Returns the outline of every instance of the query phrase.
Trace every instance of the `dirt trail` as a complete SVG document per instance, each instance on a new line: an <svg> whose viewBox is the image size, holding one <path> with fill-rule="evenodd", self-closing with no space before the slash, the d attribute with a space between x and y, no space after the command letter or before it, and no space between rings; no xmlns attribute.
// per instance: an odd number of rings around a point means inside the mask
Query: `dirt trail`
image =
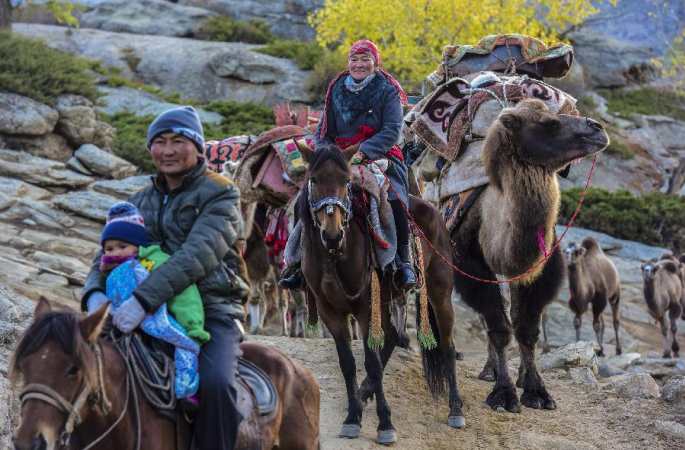
<svg viewBox="0 0 685 450"><path fill-rule="evenodd" d="M547 372L542 375L559 408L554 411L541 411L524 408L521 414L495 413L483 403L492 384L476 379L485 359L484 349L464 348L466 358L458 363L458 381L463 400L467 425L464 430L453 430L446 425L448 408L446 400L433 401L423 381L419 354L398 348L386 369L385 382L387 399L392 410L393 421L398 433L398 443L392 448L409 450L436 449L595 449L682 448L682 443L671 440L652 432L654 420L667 418L670 414L660 400L624 400L603 389L593 391L587 387L573 384L564 371ZM370 404L365 408L361 438L354 440L339 439L337 435L346 411L346 398L343 379L339 369L333 341L328 339L300 339L260 336L252 336L248 339L276 346L312 370L319 381L321 389L321 441L323 450L363 449L380 448L374 441L377 423L374 405ZM354 348L359 380L363 377L363 355L360 342L355 342ZM678 416L670 420L682 421ZM512 364L511 375L516 373Z"/></svg>

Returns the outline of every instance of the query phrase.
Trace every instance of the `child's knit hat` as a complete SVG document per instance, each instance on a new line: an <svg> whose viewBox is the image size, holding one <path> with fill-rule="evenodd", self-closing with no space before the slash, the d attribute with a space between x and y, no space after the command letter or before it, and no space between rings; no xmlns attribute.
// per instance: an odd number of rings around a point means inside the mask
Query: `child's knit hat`
<svg viewBox="0 0 685 450"><path fill-rule="evenodd" d="M103 245L105 241L114 239L122 241L138 246L147 246L150 240L144 225L144 221L142 216L134 204L127 202L117 202L108 211L106 224L103 230L100 243Z"/></svg>

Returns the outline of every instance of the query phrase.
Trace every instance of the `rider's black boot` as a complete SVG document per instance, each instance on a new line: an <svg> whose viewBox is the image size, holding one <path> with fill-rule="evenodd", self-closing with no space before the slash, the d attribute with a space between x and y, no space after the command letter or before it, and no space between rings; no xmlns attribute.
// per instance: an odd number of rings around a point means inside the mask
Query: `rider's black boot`
<svg viewBox="0 0 685 450"><path fill-rule="evenodd" d="M416 286L417 282L416 276L413 269L413 265L411 261L409 244L406 244L398 247L399 265L398 269L399 275L399 287L405 290L410 289Z"/></svg>
<svg viewBox="0 0 685 450"><path fill-rule="evenodd" d="M304 288L304 279L299 262L288 266L283 272L278 283L280 287L291 290Z"/></svg>

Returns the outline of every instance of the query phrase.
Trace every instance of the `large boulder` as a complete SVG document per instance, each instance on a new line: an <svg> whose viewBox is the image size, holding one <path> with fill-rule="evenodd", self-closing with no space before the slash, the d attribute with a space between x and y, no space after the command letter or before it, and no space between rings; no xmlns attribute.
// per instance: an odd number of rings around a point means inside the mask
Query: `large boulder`
<svg viewBox="0 0 685 450"><path fill-rule="evenodd" d="M595 353L593 342L583 341L578 341L554 350L539 357L539 366L544 371L552 369L556 369L578 367L584 367L592 369L593 372L596 372L597 360Z"/></svg>
<svg viewBox="0 0 685 450"><path fill-rule="evenodd" d="M657 73L653 60L664 55L670 50L672 41L681 33L685 22L685 1L620 0L615 7L609 2L599 2L599 13L591 17L580 27L567 35L573 42L577 59L585 70L586 81L592 86L615 87L650 79Z"/></svg>
<svg viewBox="0 0 685 450"><path fill-rule="evenodd" d="M73 152L66 139L62 135L54 133L37 136L27 135L8 135L4 137L5 145L10 148L15 150L19 150L35 156L62 162L68 161L72 157Z"/></svg>
<svg viewBox="0 0 685 450"><path fill-rule="evenodd" d="M54 204L72 214L104 223L106 221L107 213L110 207L120 199L94 191L75 191L55 196L53 199Z"/></svg>
<svg viewBox="0 0 685 450"><path fill-rule="evenodd" d="M66 168L65 164L60 162L33 156L23 152L0 149L0 176L4 176L21 179L29 183L44 187L54 187L77 188L84 187L94 181L91 177L82 175Z"/></svg>
<svg viewBox="0 0 685 450"><path fill-rule="evenodd" d="M231 76L222 77L210 67L210 62L217 59L227 59L234 55L250 52L258 46L239 43L212 42L153 35L135 35L88 29L68 29L47 25L18 23L13 25L13 31L23 35L44 39L49 46L100 61L105 65L120 68L124 76L131 77L135 76L145 83L157 86L165 91L182 93L184 97L206 102L220 99L271 104L287 101L296 102L308 102L312 99L305 86L308 73L301 70L290 60L264 55L255 56L262 64L271 66L273 71L283 74L280 78L269 84L257 84ZM139 59L133 72L127 62L127 57L132 51Z"/></svg>
<svg viewBox="0 0 685 450"><path fill-rule="evenodd" d="M312 40L315 36L315 32L308 23L307 16L324 5L324 0L274 0L270 1L250 0L179 0L180 4L190 5L208 9L240 20L264 20L271 26L271 30L275 35L286 38L301 40Z"/></svg>
<svg viewBox="0 0 685 450"><path fill-rule="evenodd" d="M117 156L103 150L92 144L85 144L78 148L74 154L75 157L89 170L104 177L119 179L134 175L138 171L137 167L125 160Z"/></svg>
<svg viewBox="0 0 685 450"><path fill-rule="evenodd" d="M43 135L52 132L58 120L58 114L56 110L46 105L24 96L12 93L0 92L0 133L12 135L29 135L34 136Z"/></svg>
<svg viewBox="0 0 685 450"><path fill-rule="evenodd" d="M131 196L135 193L151 185L151 177L148 175L140 175L117 180L101 180L94 183L89 187L96 191L119 198L125 199Z"/></svg>
<svg viewBox="0 0 685 450"><path fill-rule="evenodd" d="M109 31L168 36L190 37L195 35L205 21L216 14L205 9L181 5L163 0L140 0L136 1L122 0L106 0L98 3L80 17L80 27L93 28Z"/></svg>
<svg viewBox="0 0 685 450"><path fill-rule="evenodd" d="M96 114L92 102L86 98L81 96L68 94L58 97L55 107L59 113L59 120L57 126L57 131L62 135L67 138L72 145L77 146L87 143L91 143L95 136L97 121Z"/></svg>
<svg viewBox="0 0 685 450"><path fill-rule="evenodd" d="M98 111L110 115L127 112L140 116L156 116L169 109L181 106L177 104L167 102L152 94L144 91L128 87L115 87L101 86L97 88L102 95L101 99L102 105L97 107ZM202 123L219 124L223 121L223 116L217 113L205 110L201 108L196 108Z"/></svg>
<svg viewBox="0 0 685 450"><path fill-rule="evenodd" d="M612 389L621 397L627 399L659 398L660 394L660 389L653 377L646 373L631 373L629 374L620 375L610 378L611 382L607 387Z"/></svg>

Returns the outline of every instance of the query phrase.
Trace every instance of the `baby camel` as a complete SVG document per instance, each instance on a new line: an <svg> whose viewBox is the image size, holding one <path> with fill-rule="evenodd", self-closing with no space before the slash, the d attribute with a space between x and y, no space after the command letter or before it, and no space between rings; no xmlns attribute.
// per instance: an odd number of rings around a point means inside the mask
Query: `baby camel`
<svg viewBox="0 0 685 450"><path fill-rule="evenodd" d="M613 263L604 253L596 241L591 237L586 237L579 246L574 242L569 244L565 251L567 259L570 295L569 307L575 314L574 325L576 333L576 341L580 340L580 332L582 321L582 316L588 309L589 304L592 303L593 327L599 346L598 356L604 356L603 342L604 328L604 322L602 314L608 304L611 305L616 343L616 354L620 355L622 351L619 338L620 315L619 311L620 293L620 283L618 271Z"/></svg>

